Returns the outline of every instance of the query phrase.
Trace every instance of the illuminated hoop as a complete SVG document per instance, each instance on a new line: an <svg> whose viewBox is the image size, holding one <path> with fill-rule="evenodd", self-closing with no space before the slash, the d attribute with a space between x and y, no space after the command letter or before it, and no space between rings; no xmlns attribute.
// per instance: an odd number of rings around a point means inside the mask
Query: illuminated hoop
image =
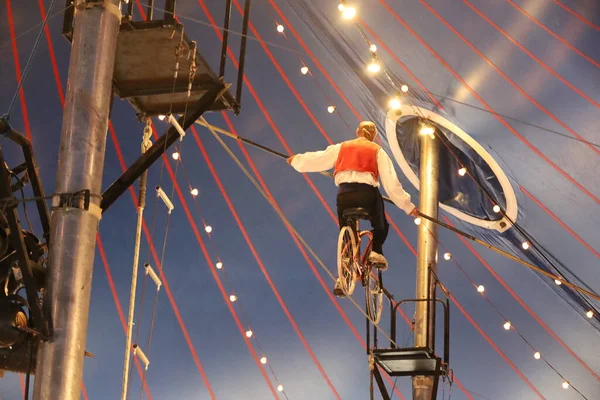
<svg viewBox="0 0 600 400"><path fill-rule="evenodd" d="M433 112L423 108L411 105L403 105L397 110L389 110L386 119L386 134L392 152L402 171L415 188L420 189L419 179L408 163L401 150L396 134L396 127L398 119L405 119L411 117L423 117L440 125L459 137L468 145L484 160L494 173L502 188L506 201L506 209L502 219L493 221L477 218L464 213L456 208L440 203L441 208L464 221L474 225L503 232L511 226L511 220L516 222L518 207L516 196L511 184L503 170L489 153L473 138L456 125L445 118Z"/></svg>

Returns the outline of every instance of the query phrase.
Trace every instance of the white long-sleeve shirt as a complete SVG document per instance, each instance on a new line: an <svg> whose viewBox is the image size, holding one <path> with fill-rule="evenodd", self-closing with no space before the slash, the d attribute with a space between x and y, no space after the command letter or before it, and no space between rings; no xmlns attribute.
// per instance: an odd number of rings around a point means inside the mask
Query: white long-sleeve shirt
<svg viewBox="0 0 600 400"><path fill-rule="evenodd" d="M377 153L377 163L379 174L383 187L388 195L397 206L408 214L416 207L411 201L411 196L403 188L397 177L392 161L384 150L380 148ZM291 163L292 167L299 172L319 172L331 169L335 166L341 147L342 143L332 145L328 146L325 150L294 155ZM341 183L361 183L368 184L375 187L379 187L379 183L372 174L368 172L348 171L341 171L335 175L335 183L338 187Z"/></svg>

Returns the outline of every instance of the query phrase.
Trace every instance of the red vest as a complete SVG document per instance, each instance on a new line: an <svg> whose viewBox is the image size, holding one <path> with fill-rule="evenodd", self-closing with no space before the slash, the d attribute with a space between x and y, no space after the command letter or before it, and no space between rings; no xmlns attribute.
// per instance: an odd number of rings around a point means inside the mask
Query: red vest
<svg viewBox="0 0 600 400"><path fill-rule="evenodd" d="M344 171L369 172L378 181L379 177L377 161L377 153L380 148L380 146L366 139L360 138L347 141L342 143L340 151L335 165L334 176L338 173Z"/></svg>

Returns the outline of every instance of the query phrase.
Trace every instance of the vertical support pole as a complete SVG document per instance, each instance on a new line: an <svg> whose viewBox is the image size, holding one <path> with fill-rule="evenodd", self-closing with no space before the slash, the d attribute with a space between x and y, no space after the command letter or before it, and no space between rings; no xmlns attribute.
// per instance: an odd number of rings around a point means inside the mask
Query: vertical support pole
<svg viewBox="0 0 600 400"><path fill-rule="evenodd" d="M129 377L130 361L132 350L132 343L134 316L136 299L137 281L139 265L139 258L140 250L144 208L145 210L147 187L147 178L148 172L147 170L142 173L140 179L137 212L137 220L132 273L132 278L130 290L130 295L128 317L128 322L126 336L126 341L122 385L121 399L126 400L128 393L128 383ZM147 118L144 130L143 139L141 147L141 153L144 154L152 145L150 139L152 135L151 119Z"/></svg>
<svg viewBox="0 0 600 400"><path fill-rule="evenodd" d="M51 238L49 250L48 287L44 307L50 319L52 330L50 340L39 344L34 395L35 400L79 400L81 395L84 356L89 309L96 235L101 214L100 207L102 175L104 164L109 108L118 32L121 18L118 0L88 1L76 0L75 8L74 34L70 59L66 101L64 112L55 193L73 193L89 189L90 197L89 206L81 206L82 201L65 201L61 198L53 199L53 212L51 220Z"/></svg>
<svg viewBox="0 0 600 400"><path fill-rule="evenodd" d="M437 264L438 230L437 225L424 217L418 228L418 243L417 266L416 299L435 299L435 284L429 271L437 272ZM420 212L437 219L438 215L438 190L439 140L429 135L421 136L420 153ZM416 302L415 329L415 347L426 347L431 348L434 342L432 313L428 312L433 308L428 301ZM413 400L433 400L433 377L417 376L413 378Z"/></svg>

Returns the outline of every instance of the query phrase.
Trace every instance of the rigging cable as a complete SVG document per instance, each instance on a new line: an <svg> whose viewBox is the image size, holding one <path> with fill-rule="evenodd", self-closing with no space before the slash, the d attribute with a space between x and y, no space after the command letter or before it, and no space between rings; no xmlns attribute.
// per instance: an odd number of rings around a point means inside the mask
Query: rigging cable
<svg viewBox="0 0 600 400"><path fill-rule="evenodd" d="M600 148L600 144L583 139L576 138L552 129L515 117L489 110L473 104L466 103L444 95L411 87L411 90L424 96L428 94L440 99L448 101L499 117L507 119L553 134L572 140ZM242 35L242 33L231 29L225 29L220 25L204 21L179 13L178 18L209 27L217 28L221 30L225 30L231 34L242 36L266 45L295 53L299 56L304 55L308 56L314 63L315 57L305 52L286 46L281 45L268 41L266 41L250 35ZM153 7L158 11L165 11L163 8Z"/></svg>
<svg viewBox="0 0 600 400"><path fill-rule="evenodd" d="M6 118L8 119L24 82L26 78L29 68L34 57L37 49L45 27L48 21L48 15L44 20L34 43L32 50L26 63L23 71L14 94L10 103L7 111L5 114ZM54 6L56 0L52 0L48 9L48 14L50 14Z"/></svg>
<svg viewBox="0 0 600 400"><path fill-rule="evenodd" d="M503 256L523 265L552 279L561 281L562 283L571 288L587 295L596 300L600 301L600 295L571 283L566 281L562 278L547 272L538 267L519 258L507 252L489 244L469 234L439 220L420 213L421 217L428 219L442 227L458 234ZM197 123L215 134L220 133L262 150L277 157L287 159L289 156L274 150L266 146L257 143L241 136L232 133L220 128L215 127L207 122L203 117ZM392 203L394 202L387 197L383 196L385 202ZM332 174L324 172L321 174L332 178Z"/></svg>

